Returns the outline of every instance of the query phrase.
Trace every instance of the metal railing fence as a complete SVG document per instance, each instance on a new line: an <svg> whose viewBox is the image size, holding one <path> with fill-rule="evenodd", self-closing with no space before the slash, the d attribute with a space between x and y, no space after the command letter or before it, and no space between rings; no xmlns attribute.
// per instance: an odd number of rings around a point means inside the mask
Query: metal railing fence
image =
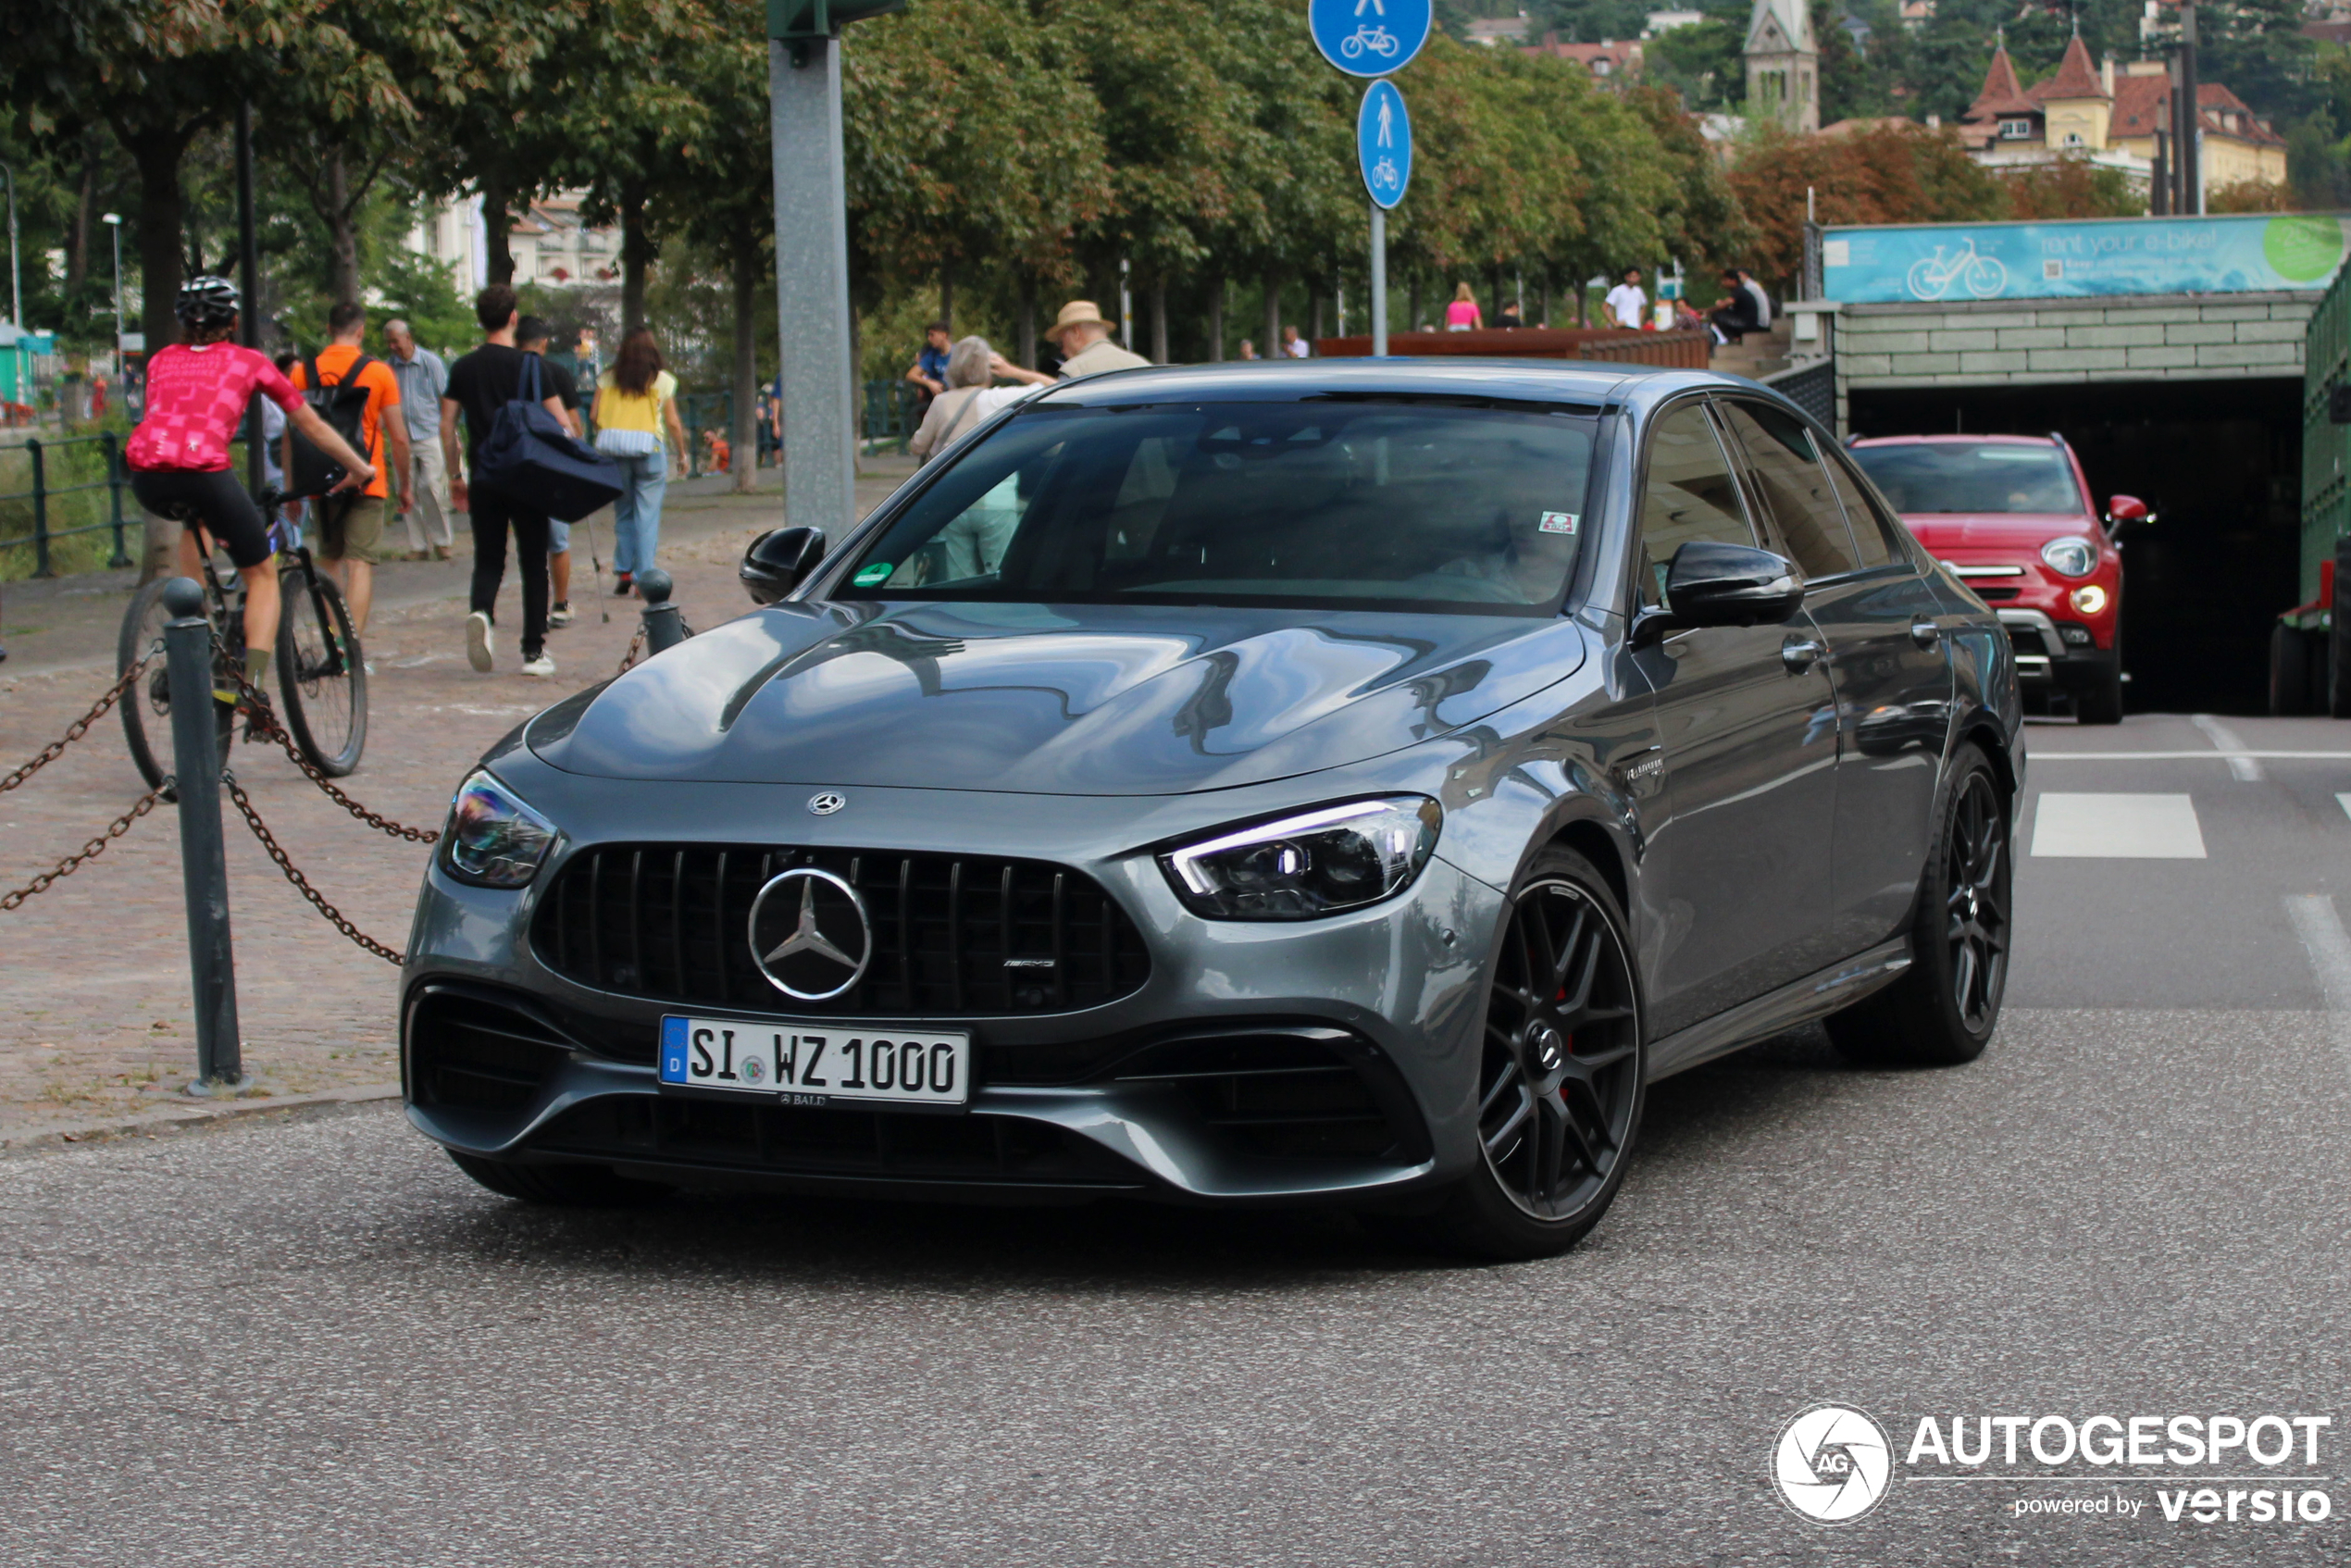
<svg viewBox="0 0 2351 1568"><path fill-rule="evenodd" d="M127 548L124 495L130 479L121 454L122 438L117 432L48 440L35 438L0 448L0 567L11 558L5 553L31 550L33 579L57 576L58 545L64 541L99 534L111 535L111 552L104 564L117 568L132 564Z"/></svg>

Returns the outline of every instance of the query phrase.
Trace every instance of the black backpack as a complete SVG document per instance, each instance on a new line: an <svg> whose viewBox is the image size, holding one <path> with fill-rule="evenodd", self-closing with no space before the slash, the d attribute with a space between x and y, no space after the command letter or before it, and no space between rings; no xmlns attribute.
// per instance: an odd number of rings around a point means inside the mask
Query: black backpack
<svg viewBox="0 0 2351 1568"><path fill-rule="evenodd" d="M333 384L323 383L315 355L305 362L305 402L361 456L368 455L364 417L370 392L358 381L366 367L378 363L362 352ZM346 469L291 425L292 460L286 493L296 496L323 494L344 477Z"/></svg>

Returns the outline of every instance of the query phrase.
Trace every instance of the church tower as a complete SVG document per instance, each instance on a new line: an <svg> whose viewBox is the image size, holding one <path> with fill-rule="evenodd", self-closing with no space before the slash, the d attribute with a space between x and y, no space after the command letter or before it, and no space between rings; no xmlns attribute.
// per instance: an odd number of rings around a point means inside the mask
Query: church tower
<svg viewBox="0 0 2351 1568"><path fill-rule="evenodd" d="M1749 118L1773 120L1799 134L1820 130L1819 84L1819 51L1807 0L1755 0L1743 52L1747 77L1747 107Z"/></svg>

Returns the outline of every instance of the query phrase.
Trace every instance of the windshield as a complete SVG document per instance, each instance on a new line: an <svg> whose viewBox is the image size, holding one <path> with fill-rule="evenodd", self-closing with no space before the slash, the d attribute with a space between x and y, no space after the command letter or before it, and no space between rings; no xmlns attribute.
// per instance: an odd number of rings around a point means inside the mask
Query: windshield
<svg viewBox="0 0 2351 1568"><path fill-rule="evenodd" d="M1900 514L1962 513L2078 514L2084 511L2066 454L2055 446L1989 443L1980 445L1925 443L1857 447L1849 453Z"/></svg>
<svg viewBox="0 0 2351 1568"><path fill-rule="evenodd" d="M1231 603L1532 614L1551 611L1562 600L1584 533L1596 420L1588 414L1367 401L1028 409L966 452L863 553L838 597L1091 603Z"/></svg>

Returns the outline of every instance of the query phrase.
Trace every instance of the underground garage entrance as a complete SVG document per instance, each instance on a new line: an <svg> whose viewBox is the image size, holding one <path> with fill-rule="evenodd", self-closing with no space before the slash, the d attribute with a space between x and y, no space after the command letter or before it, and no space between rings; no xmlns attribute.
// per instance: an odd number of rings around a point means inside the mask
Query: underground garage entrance
<svg viewBox="0 0 2351 1568"><path fill-rule="evenodd" d="M2100 513L2114 493L2135 495L2146 503L2153 521L2124 525L2118 539L2124 558L2121 641L2131 711L2257 714L2266 711L2270 633L2280 611L2306 597L2299 590L2302 380L2280 378L1873 389L1848 387L1846 429L1850 435L1981 434L2060 435L2078 452Z"/></svg>

